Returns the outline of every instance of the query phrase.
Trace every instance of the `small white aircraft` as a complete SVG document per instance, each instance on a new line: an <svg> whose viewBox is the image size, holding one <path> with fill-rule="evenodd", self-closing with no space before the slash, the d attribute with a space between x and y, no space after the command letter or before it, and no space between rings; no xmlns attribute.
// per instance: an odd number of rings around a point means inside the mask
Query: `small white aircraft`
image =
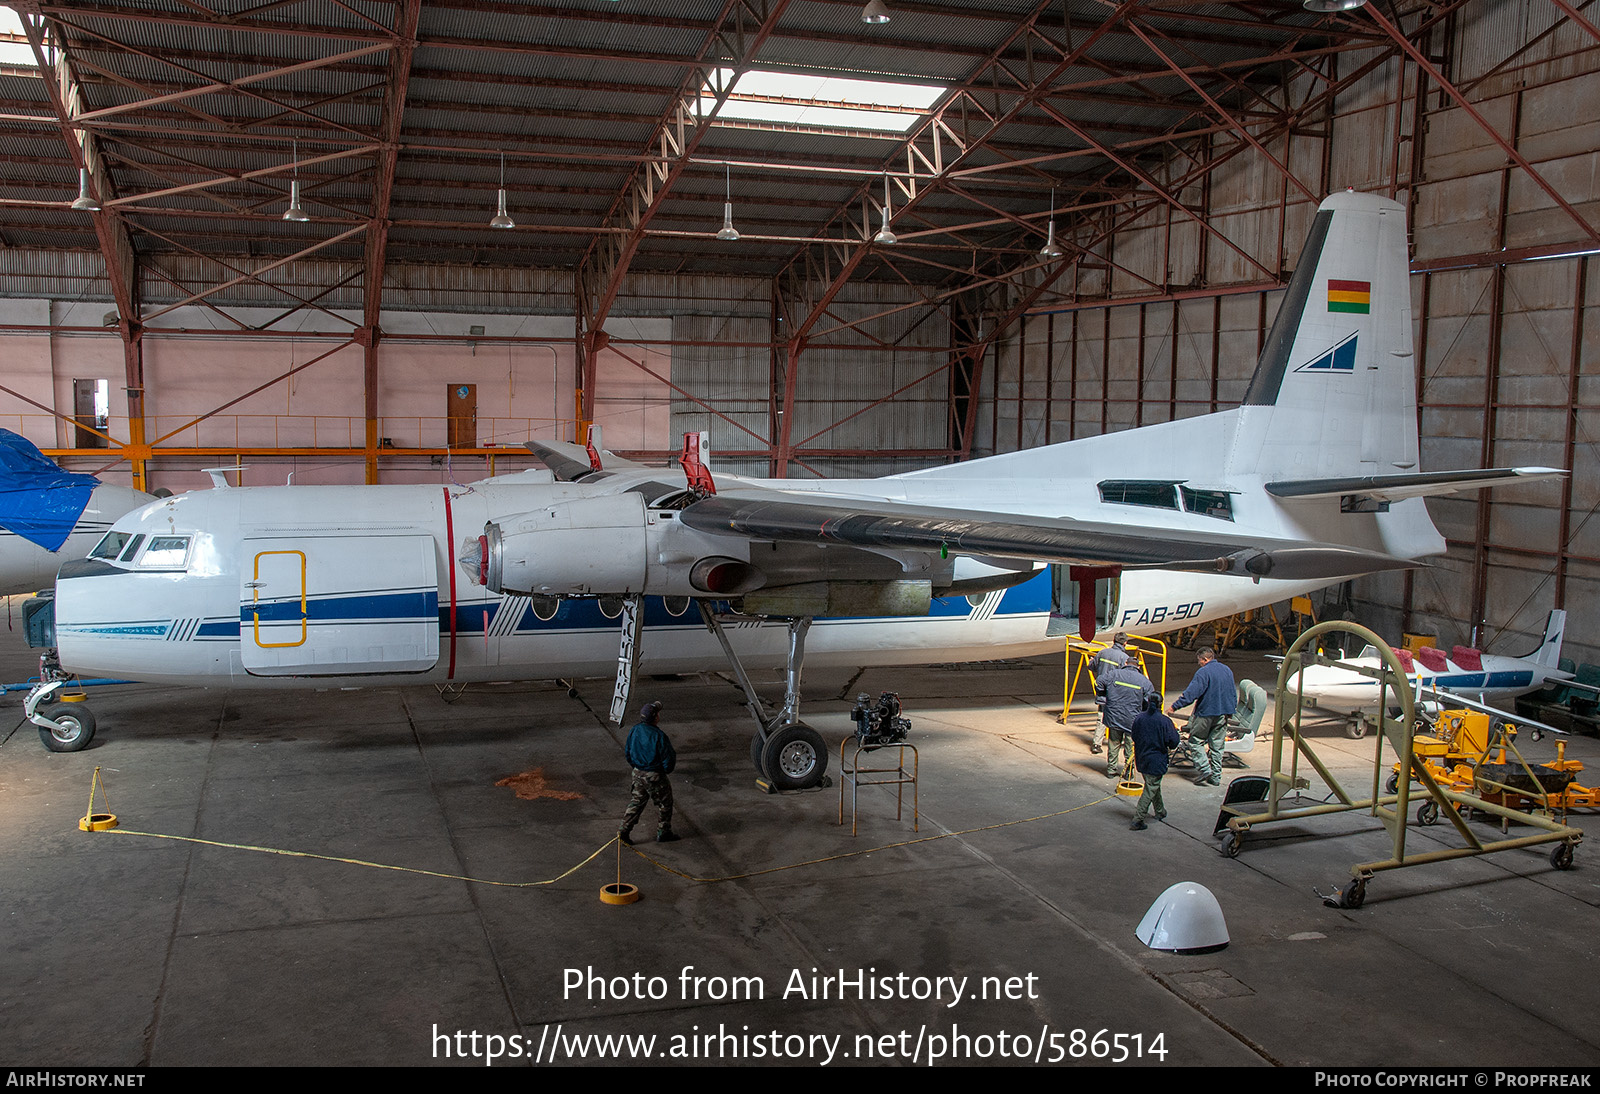
<svg viewBox="0 0 1600 1094"><path fill-rule="evenodd" d="M0 597L50 588L63 560L84 557L104 536L117 518L156 499L153 495L128 488L100 483L93 476L66 471L43 455L35 445L19 435L0 428Z"/></svg>
<svg viewBox="0 0 1600 1094"><path fill-rule="evenodd" d="M1559 668L1566 613L1560 609L1551 611L1539 648L1524 656L1498 655L1455 645L1447 655L1443 649L1395 650L1413 693L1435 705L1464 704L1543 731L1559 732L1551 727L1524 719L1500 709L1518 697L1539 690L1548 684L1571 681L1574 675ZM1365 736L1368 717L1377 713L1379 684L1373 677L1334 665L1309 665L1289 679L1287 686L1290 695L1298 691L1315 707L1349 716L1349 731L1352 737ZM1382 663L1376 649L1369 644L1356 657L1340 659L1340 664L1374 669Z"/></svg>
<svg viewBox="0 0 1600 1094"><path fill-rule="evenodd" d="M827 748L798 715L801 660L861 665L1022 656L1059 650L1064 634L1157 633L1269 604L1352 575L1405 566L1445 548L1421 497L1562 474L1545 468L1419 472L1404 206L1382 197L1343 192L1323 202L1241 408L881 479L815 481L713 478L691 433L679 469L644 468L589 446L529 443L546 467L461 486L225 487L167 499L122 518L88 558L60 569L55 632L68 669L178 685L296 687L618 676L611 716L622 718L634 673L697 672L726 655L745 689L757 727L751 757L777 788L815 786L826 770ZM767 716L744 668L784 664L788 676L783 708ZM37 693L27 707L37 725L58 724Z"/></svg>

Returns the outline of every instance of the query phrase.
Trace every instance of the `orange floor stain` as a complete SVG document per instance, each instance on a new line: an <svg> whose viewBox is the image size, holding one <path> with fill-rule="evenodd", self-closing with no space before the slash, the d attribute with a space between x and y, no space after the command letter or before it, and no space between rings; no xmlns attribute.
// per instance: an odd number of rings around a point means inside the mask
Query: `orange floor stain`
<svg viewBox="0 0 1600 1094"><path fill-rule="evenodd" d="M547 798L557 800L575 800L584 797L580 792L560 790L550 787L542 768L536 768L502 779L493 784L498 787L511 787L519 800L532 800Z"/></svg>

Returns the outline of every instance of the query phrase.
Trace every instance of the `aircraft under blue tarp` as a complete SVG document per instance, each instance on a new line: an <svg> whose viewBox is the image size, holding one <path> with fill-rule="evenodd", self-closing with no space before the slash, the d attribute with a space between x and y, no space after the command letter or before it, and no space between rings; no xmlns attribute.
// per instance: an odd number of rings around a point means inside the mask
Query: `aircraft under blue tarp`
<svg viewBox="0 0 1600 1094"><path fill-rule="evenodd" d="M67 472L43 455L34 444L15 433L0 428L0 526L50 551L56 551L65 543L99 482L93 475Z"/></svg>

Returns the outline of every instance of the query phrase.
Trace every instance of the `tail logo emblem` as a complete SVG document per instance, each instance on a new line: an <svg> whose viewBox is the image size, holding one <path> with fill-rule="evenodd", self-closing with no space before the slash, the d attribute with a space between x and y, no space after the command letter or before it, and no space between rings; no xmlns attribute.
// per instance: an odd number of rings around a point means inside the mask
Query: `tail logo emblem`
<svg viewBox="0 0 1600 1094"><path fill-rule="evenodd" d="M1370 314L1370 282L1329 279L1327 291L1327 308L1330 313Z"/></svg>
<svg viewBox="0 0 1600 1094"><path fill-rule="evenodd" d="M1333 348L1307 363L1296 368L1294 372L1317 372L1325 374L1342 373L1353 373L1356 359L1357 335L1353 333Z"/></svg>

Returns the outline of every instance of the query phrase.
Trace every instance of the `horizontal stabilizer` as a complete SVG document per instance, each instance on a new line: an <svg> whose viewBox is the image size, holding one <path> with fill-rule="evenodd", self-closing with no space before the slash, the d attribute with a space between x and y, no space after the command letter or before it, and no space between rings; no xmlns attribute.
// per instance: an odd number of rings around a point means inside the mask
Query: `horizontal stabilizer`
<svg viewBox="0 0 1600 1094"><path fill-rule="evenodd" d="M684 525L706 533L740 535L762 540L924 550L1070 564L1133 568L1156 567L1298 580L1325 579L1417 565L1409 560L1337 544L1220 536L1175 529L1142 528L1133 533L1124 525L1009 514L957 511L867 499L848 503L791 500L774 492L724 493L688 505L679 516Z"/></svg>
<svg viewBox="0 0 1600 1094"><path fill-rule="evenodd" d="M1391 502L1415 497L1436 496L1533 481L1568 474L1564 470L1539 467L1527 467L1423 473L1407 473L1331 478L1274 481L1266 484L1267 493L1284 500L1306 500L1350 496L1379 502Z"/></svg>
<svg viewBox="0 0 1600 1094"><path fill-rule="evenodd" d="M602 454L602 462L607 470L596 470L591 465L587 450L582 446L560 442L526 441L523 446L535 455L554 476L557 480L571 482L592 481L607 477L616 469L640 466L607 452Z"/></svg>

